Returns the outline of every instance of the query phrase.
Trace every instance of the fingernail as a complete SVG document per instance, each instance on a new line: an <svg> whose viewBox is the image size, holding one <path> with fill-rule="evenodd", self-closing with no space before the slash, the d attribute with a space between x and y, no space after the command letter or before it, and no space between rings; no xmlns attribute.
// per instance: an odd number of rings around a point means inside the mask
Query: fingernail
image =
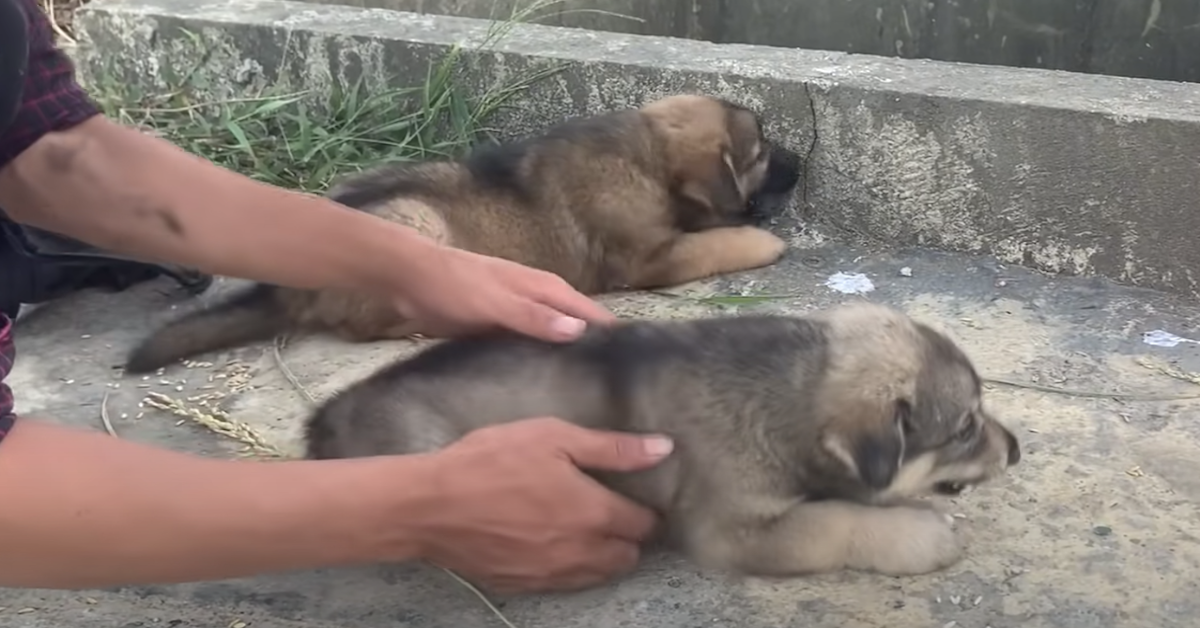
<svg viewBox="0 0 1200 628"><path fill-rule="evenodd" d="M673 450L673 442L669 437L656 436L643 439L643 449L646 454L652 457L659 458L669 455Z"/></svg>
<svg viewBox="0 0 1200 628"><path fill-rule="evenodd" d="M574 337L580 335L584 330L587 324L582 319L564 316L555 319L551 324L554 332L558 335L568 337Z"/></svg>

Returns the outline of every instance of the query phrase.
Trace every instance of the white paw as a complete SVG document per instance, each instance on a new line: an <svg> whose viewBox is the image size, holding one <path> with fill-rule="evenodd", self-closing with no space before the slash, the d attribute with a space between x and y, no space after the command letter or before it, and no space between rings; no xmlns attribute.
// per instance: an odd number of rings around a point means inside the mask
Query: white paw
<svg viewBox="0 0 1200 628"><path fill-rule="evenodd" d="M923 574L943 569L959 561L964 556L964 548L954 529L952 517L928 508L894 507L879 509L856 541L857 551L852 567L894 576Z"/></svg>

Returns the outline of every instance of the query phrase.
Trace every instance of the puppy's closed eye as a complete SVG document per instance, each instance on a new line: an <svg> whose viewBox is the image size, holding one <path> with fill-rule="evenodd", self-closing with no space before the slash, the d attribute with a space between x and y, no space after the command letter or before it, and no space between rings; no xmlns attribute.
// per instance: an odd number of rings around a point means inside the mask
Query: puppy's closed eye
<svg viewBox="0 0 1200 628"><path fill-rule="evenodd" d="M967 417L963 422L962 426L950 436L950 441L956 443L968 443L975 439L979 432L980 424L974 417Z"/></svg>
<svg viewBox="0 0 1200 628"><path fill-rule="evenodd" d="M860 399L853 404L847 403L843 410L846 420L838 422L839 430L826 436L826 447L833 455L844 462L851 472L868 487L874 490L885 490L894 481L904 459L906 426L910 424L911 408L907 401L899 400L890 403Z"/></svg>

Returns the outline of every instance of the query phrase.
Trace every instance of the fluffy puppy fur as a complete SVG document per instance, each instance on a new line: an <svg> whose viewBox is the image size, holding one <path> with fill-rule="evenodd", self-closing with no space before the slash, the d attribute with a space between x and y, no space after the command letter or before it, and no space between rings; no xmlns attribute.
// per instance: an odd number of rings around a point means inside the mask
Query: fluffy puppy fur
<svg viewBox="0 0 1200 628"><path fill-rule="evenodd" d="M981 380L967 357L947 336L888 307L859 303L794 317L753 316L669 322L638 321L590 331L575 344L553 344L507 334L447 341L379 371L326 402L306 423L307 456L318 459L426 452L443 448L475 429L535 416L554 416L590 428L666 434L674 438L677 450L661 465L641 473L594 473L602 483L662 514L661 539L705 566L760 576L794 576L848 568L896 575L928 573L955 563L964 551L948 517L918 498L934 494L951 495L1000 475L1021 459L1018 439L983 408Z"/></svg>
<svg viewBox="0 0 1200 628"><path fill-rule="evenodd" d="M557 274L581 292L592 294L667 286L772 264L787 248L783 240L753 224L794 189L801 172L798 154L774 145L764 135L759 116L742 106L706 96L676 95L634 109L569 120L525 141L481 148L463 160L391 165L348 178L328 193L332 200L413 228L443 244L510 260ZM332 332L353 343L442 333L401 317L387 299L336 290L299 290L259 284L207 309L191 312L157 330L131 352L124 369L130 373L145 373L182 359L297 332Z"/></svg>

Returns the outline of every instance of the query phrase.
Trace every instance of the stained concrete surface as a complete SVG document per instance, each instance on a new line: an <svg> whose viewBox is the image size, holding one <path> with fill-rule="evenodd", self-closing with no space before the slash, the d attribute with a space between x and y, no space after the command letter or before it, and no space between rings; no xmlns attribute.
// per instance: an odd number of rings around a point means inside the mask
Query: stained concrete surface
<svg viewBox="0 0 1200 628"><path fill-rule="evenodd" d="M1194 34L1200 15L1200 6L1189 0L1014 0L979 2L944 0L560 0L530 15L530 20L542 24L647 35L685 37L713 42L761 45L1058 70L1178 81L1200 80L1200 65L1195 63L1200 44ZM500 20L534 4L536 0L495 0L485 3L469 0L301 0L311 2Z"/></svg>
<svg viewBox="0 0 1200 628"><path fill-rule="evenodd" d="M700 92L734 99L762 111L771 134L808 157L806 183L792 217L874 246L910 245L979 254L1058 273L1103 275L1125 283L1200 296L1200 215L1194 210L1200 186L1200 85L1057 72L696 41L533 25L519 25L497 40L496 24L481 20L276 0L93 0L75 19L84 41L78 58L87 80L116 80L146 89L173 89L167 77L190 73L218 98L245 97L282 78L290 89L310 89L319 94L363 78L370 85L416 85L456 45L464 48L461 82L471 94L548 69L561 70L521 91L491 123L508 135L529 132L566 117L633 106L675 92Z"/></svg>
<svg viewBox="0 0 1200 628"><path fill-rule="evenodd" d="M793 238L794 248L775 267L680 288L675 295L625 295L604 300L625 316L672 317L756 311L801 312L858 297L893 304L952 333L986 376L1073 390L1075 395L1008 386L991 386L985 401L1023 440L1024 460L1008 477L944 504L969 540L969 557L946 571L920 577L892 578L850 572L788 581L738 580L699 572L673 555L651 555L638 572L612 586L572 595L520 597L500 601L506 616L519 628L874 627L1192 627L1200 607L1200 516L1200 428L1193 418L1200 402L1137 399L1200 393L1200 386L1177 378L1200 369L1200 346L1161 348L1143 344L1141 333L1157 329L1200 340L1200 306L1181 298L1086 278L1055 278L988 259L917 250L867 251L827 243L807 231ZM18 324L18 366L12 378L20 411L50 415L66 423L100 429L100 404L107 390L111 422L122 437L215 456L240 456L240 443L139 403L150 390L181 399L224 389L221 405L284 452L296 452L297 427L307 403L282 374L270 347L256 345L213 358L214 366L173 367L157 378L121 377L114 369L126 349L152 325L195 305L163 280L122 294L85 294L42 307ZM254 628L501 627L501 623L472 594L442 573L422 567L376 567L284 574L218 583L68 593L0 590L0 624L16 628L106 626L246 626ZM280 355L303 387L319 398L414 347L405 341L357 347L312 337L291 343ZM842 295L823 285L837 271L866 273L877 289L863 296ZM246 374L220 379L232 357L249 367ZM198 300L206 302L235 283L223 281ZM730 294L765 297L756 301L729 299Z"/></svg>

